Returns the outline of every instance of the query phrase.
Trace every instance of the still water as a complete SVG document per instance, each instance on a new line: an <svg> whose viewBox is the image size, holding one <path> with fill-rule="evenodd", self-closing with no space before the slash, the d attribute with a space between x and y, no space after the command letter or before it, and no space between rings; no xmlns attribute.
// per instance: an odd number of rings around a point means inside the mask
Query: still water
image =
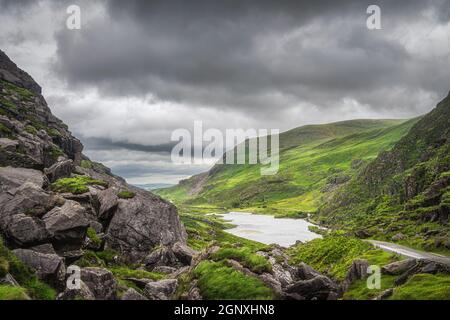
<svg viewBox="0 0 450 320"><path fill-rule="evenodd" d="M314 225L302 219L289 219L285 218L275 219L273 216L253 214L241 212L231 212L223 215L224 219L237 226L235 228L226 230L229 233L244 238L260 242L266 244L270 244L274 243L286 247L293 245L297 240L304 242L312 240L321 236L308 230L308 226Z"/></svg>

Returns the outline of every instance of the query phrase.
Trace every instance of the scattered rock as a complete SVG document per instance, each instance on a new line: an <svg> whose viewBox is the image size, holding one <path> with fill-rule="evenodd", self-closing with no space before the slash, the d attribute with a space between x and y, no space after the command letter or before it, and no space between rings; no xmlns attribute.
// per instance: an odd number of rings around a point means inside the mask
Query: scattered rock
<svg viewBox="0 0 450 320"><path fill-rule="evenodd" d="M171 249L166 247L162 247L157 249L152 252L146 257L145 256L144 262L145 268L150 271L153 271L156 267L167 266L176 266L179 264L177 258Z"/></svg>
<svg viewBox="0 0 450 320"><path fill-rule="evenodd" d="M95 296L94 295L86 284L81 280L80 281L80 289L71 289L67 288L61 293L57 296L57 300L95 300Z"/></svg>
<svg viewBox="0 0 450 320"><path fill-rule="evenodd" d="M180 242L176 242L172 247L172 250L177 259L183 264L186 265L190 265L194 256L198 253L197 252L185 244Z"/></svg>
<svg viewBox="0 0 450 320"><path fill-rule="evenodd" d="M116 297L117 287L117 283L112 273L106 269L100 268L89 267L87 268L81 268L81 279L87 286L94 295L95 299L100 300L114 300Z"/></svg>
<svg viewBox="0 0 450 320"><path fill-rule="evenodd" d="M417 264L417 260L415 259L407 259L405 260L399 261L391 263L382 267L381 270L383 274L394 275L399 275L405 272L413 267Z"/></svg>
<svg viewBox="0 0 450 320"><path fill-rule="evenodd" d="M148 300L147 298L142 295L134 289L133 288L129 288L123 295L121 299L122 300Z"/></svg>
<svg viewBox="0 0 450 320"><path fill-rule="evenodd" d="M384 290L382 293L377 296L374 300L385 300L389 298L393 294L394 290L393 288L389 288L389 289Z"/></svg>
<svg viewBox="0 0 450 320"><path fill-rule="evenodd" d="M352 263L343 282L342 287L343 285L343 289L345 292L348 288L354 281L366 278L368 274L367 272L369 265L368 261L363 259L357 259L352 262Z"/></svg>
<svg viewBox="0 0 450 320"><path fill-rule="evenodd" d="M325 300L329 298L330 294L338 292L338 288L336 284L332 280L325 276L320 275L308 280L300 280L291 285L286 288L285 292L288 294L295 294L308 300L316 299L321 300Z"/></svg>
<svg viewBox="0 0 450 320"><path fill-rule="evenodd" d="M393 240L391 241L400 241L405 239L407 237L402 233L399 233L395 234L394 237L393 235L391 239Z"/></svg>
<svg viewBox="0 0 450 320"><path fill-rule="evenodd" d="M148 283L145 287L145 293L147 297L151 300L169 300L175 292L179 282L175 279L166 279L155 282Z"/></svg>

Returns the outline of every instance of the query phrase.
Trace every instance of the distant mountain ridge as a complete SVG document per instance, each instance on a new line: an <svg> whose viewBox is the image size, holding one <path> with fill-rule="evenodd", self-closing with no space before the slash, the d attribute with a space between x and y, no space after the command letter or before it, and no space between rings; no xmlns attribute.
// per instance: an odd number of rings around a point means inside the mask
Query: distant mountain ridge
<svg viewBox="0 0 450 320"><path fill-rule="evenodd" d="M293 129L280 134L280 170L275 176L260 176L259 165L215 165L210 171L180 182L178 186L166 189L156 190L157 193L179 203L191 205L214 205L233 208L248 208L254 211L278 214L292 214L299 211L313 212L318 209L322 197L328 194L321 190L330 190L350 179L365 162L376 157L380 151L388 149L407 132L417 119L409 120L353 120L321 125L309 125Z"/></svg>

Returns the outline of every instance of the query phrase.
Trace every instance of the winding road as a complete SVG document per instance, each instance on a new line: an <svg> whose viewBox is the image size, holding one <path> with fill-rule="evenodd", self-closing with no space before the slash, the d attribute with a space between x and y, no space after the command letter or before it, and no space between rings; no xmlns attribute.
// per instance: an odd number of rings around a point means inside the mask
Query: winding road
<svg viewBox="0 0 450 320"><path fill-rule="evenodd" d="M366 241L379 248L385 251L392 252L396 253L409 258L420 259L425 259L445 264L450 265L450 258L445 256L427 252L417 250L401 245L393 243L375 240L366 240Z"/></svg>

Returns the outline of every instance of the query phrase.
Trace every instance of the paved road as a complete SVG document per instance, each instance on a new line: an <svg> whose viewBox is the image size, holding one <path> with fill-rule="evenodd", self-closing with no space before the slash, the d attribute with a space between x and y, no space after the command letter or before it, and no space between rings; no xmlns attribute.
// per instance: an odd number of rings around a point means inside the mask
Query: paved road
<svg viewBox="0 0 450 320"><path fill-rule="evenodd" d="M417 250L401 245L388 242L373 240L366 240L375 246L385 251L393 252L401 255L407 257L417 259L425 259L450 265L450 258L445 256L427 252Z"/></svg>

